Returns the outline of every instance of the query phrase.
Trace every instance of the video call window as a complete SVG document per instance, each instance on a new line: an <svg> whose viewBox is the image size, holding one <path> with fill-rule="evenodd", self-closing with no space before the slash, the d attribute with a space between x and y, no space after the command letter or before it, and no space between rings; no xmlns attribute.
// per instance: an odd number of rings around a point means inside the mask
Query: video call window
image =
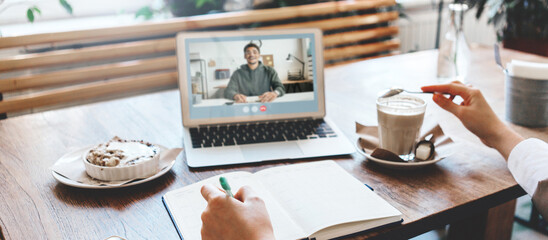
<svg viewBox="0 0 548 240"><path fill-rule="evenodd" d="M187 61L188 85L191 106L191 110L196 118L209 117L240 116L244 115L290 113L317 109L315 78L314 45L312 34L298 34L302 36L271 36L227 38L194 39L186 44L188 56ZM224 107L219 110L223 113L214 113L213 107ZM296 102L308 104L297 104L292 107L287 104ZM238 106L249 105L249 108L238 108ZM299 110L294 107L306 107ZM286 107L277 106L279 103Z"/></svg>

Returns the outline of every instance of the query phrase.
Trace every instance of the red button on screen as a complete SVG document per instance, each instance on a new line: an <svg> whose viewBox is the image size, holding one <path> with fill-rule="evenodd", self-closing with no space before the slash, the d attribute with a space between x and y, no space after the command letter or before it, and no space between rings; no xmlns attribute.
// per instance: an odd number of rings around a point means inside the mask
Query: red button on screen
<svg viewBox="0 0 548 240"><path fill-rule="evenodd" d="M263 105L260 107L260 111L264 112L265 110L266 112L266 108L267 109L265 105Z"/></svg>

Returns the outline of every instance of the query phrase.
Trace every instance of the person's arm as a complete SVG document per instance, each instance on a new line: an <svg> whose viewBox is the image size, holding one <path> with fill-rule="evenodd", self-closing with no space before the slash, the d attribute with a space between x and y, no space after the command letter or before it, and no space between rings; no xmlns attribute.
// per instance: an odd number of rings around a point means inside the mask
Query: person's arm
<svg viewBox="0 0 548 240"><path fill-rule="evenodd" d="M536 192L533 194L532 199L533 202L538 211L540 212L544 219L548 219L548 179L538 182L538 187L536 188Z"/></svg>
<svg viewBox="0 0 548 240"><path fill-rule="evenodd" d="M245 186L239 189L234 198L226 196L225 192L209 184L205 184L201 189L201 193L208 204L201 217L202 223L201 235L203 240L214 239L237 240L235 239L250 240L271 240L275 239L271 222L265 205L262 199L257 196L249 187Z"/></svg>
<svg viewBox="0 0 548 240"><path fill-rule="evenodd" d="M548 144L542 140L536 139L528 139L526 140L503 123L494 113L479 90L468 87L459 82L454 82L450 84L427 86L420 88L425 92L436 92L433 97L434 102L444 109L452 113L461 120L465 127L480 138L485 144L498 150L507 160L509 169L517 183L531 196L536 207L544 218L548 219ZM442 93L447 93L453 96L460 95L465 100L459 105L454 103L449 99L443 96Z"/></svg>
<svg viewBox="0 0 548 240"><path fill-rule="evenodd" d="M245 95L241 94L237 94L233 96L233 100L237 103L246 103L247 101L247 97Z"/></svg>
<svg viewBox="0 0 548 240"><path fill-rule="evenodd" d="M270 102L274 101L277 97L282 97L285 93L285 89L278 76L276 71L272 68L268 68L267 74L269 75L270 89L271 87L272 91L268 91L259 96L259 99L263 102Z"/></svg>
<svg viewBox="0 0 548 240"><path fill-rule="evenodd" d="M224 94L225 98L233 100L238 103L245 103L246 101L246 96L242 94L239 93L240 90L238 81L240 80L239 73L238 71L235 71L232 75L226 88Z"/></svg>
<svg viewBox="0 0 548 240"><path fill-rule="evenodd" d="M498 150L503 155L505 159L508 159L510 153L518 143L524 140L521 136L504 124L496 115L488 104L480 91L476 89L466 86L459 82L454 82L449 84L434 85L430 86L425 86L421 88L424 92L435 92L432 100L442 108L452 113L459 118L465 127L480 138L483 143ZM459 105L455 104L451 99L445 97L443 93L449 94L454 96L458 95L462 97L464 101Z"/></svg>
<svg viewBox="0 0 548 240"><path fill-rule="evenodd" d="M535 200L535 195L543 195L547 197L545 201L546 210L544 211L548 212L548 144L541 140L532 138L520 142L511 152L508 159L508 167L516 180L530 196L533 196L533 200Z"/></svg>
<svg viewBox="0 0 548 240"><path fill-rule="evenodd" d="M273 91L277 92L279 98L285 94L285 88L282 83L276 71L272 67L271 72L271 87L273 90Z"/></svg>

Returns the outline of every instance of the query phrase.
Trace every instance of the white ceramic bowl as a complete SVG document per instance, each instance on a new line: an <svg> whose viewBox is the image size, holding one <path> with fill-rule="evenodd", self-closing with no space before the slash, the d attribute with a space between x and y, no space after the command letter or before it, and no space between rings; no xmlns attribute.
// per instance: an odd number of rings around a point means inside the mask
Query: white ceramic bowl
<svg viewBox="0 0 548 240"><path fill-rule="evenodd" d="M151 159L140 162L134 165L112 167L95 165L89 162L86 158L91 149L85 152L82 158L84 163L87 174L93 178L100 180L107 181L113 181L126 180L140 178L146 178L155 174L159 171L160 148L154 145L157 150L155 155Z"/></svg>

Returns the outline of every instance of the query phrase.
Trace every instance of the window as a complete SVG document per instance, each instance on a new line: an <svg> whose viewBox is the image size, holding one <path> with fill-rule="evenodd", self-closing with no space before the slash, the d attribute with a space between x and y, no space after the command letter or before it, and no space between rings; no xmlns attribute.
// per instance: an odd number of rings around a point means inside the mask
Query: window
<svg viewBox="0 0 548 240"><path fill-rule="evenodd" d="M0 25L27 23L26 11L30 7L36 5L41 11L41 15L36 16L35 22L68 18L74 18L111 15L126 14L132 14L140 8L150 4L156 0L66 0L72 5L73 11L73 15L68 14L59 3L59 0L0 0Z"/></svg>

